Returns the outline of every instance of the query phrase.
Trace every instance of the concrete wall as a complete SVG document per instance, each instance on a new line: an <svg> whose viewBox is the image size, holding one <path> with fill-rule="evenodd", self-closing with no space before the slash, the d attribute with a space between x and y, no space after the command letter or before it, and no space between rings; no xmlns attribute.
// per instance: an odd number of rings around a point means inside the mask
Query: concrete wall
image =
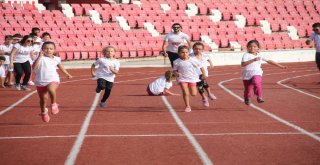
<svg viewBox="0 0 320 165"><path fill-rule="evenodd" d="M302 62L315 61L315 50L313 49L305 49L303 50L286 50L266 51L261 51L261 53L265 55L271 60L282 63L295 62ZM212 52L211 54L210 52L211 58L211 60L215 63L213 64L217 66L224 65L240 65L242 57L245 52Z"/></svg>

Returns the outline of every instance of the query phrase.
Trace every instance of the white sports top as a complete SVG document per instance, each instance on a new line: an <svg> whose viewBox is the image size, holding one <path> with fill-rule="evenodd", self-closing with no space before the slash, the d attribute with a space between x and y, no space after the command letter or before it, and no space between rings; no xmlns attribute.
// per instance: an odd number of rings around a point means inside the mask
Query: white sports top
<svg viewBox="0 0 320 165"><path fill-rule="evenodd" d="M116 59L111 60L105 57L101 57L103 58L100 58L93 64L98 67L96 71L96 77L98 78L102 78L110 82L114 82L115 74L111 72L110 67L110 66L113 67L114 70L119 70L120 66L120 62Z"/></svg>
<svg viewBox="0 0 320 165"><path fill-rule="evenodd" d="M172 86L172 82L167 82L165 76L162 76L151 83L149 84L149 88L151 92L155 95L158 95L162 93L162 91L163 93L165 89L170 89Z"/></svg>
<svg viewBox="0 0 320 165"><path fill-rule="evenodd" d="M182 32L180 32L177 34L173 33L175 32L172 32L168 33L165 37L165 41L169 43L168 44L167 51L175 53L179 52L178 51L178 47L185 44L188 39L189 41L189 36L186 34Z"/></svg>
<svg viewBox="0 0 320 165"><path fill-rule="evenodd" d="M252 63L244 67L243 66L242 76L243 80L250 80L253 76L258 75L262 76L263 72L261 65L263 61L268 61L268 58L267 58L263 56L259 53L256 54L258 55L254 55L250 53L245 53L242 58L242 62L245 62L253 59L257 57L261 57L262 58L258 61L255 61Z"/></svg>
<svg viewBox="0 0 320 165"><path fill-rule="evenodd" d="M1 44L3 45L0 45L0 49L4 51L5 52L11 52L13 48L13 44L11 44L7 47L5 44ZM4 55L6 59L6 60L4 64L10 64L10 56L8 55Z"/></svg>
<svg viewBox="0 0 320 165"><path fill-rule="evenodd" d="M198 70L201 66L200 62L199 61L195 59L190 57L188 60L177 59L173 62L174 64L173 70L177 70L179 74L178 78L177 76L177 81L180 82L184 82L195 83L200 81L199 77Z"/></svg>
<svg viewBox="0 0 320 165"><path fill-rule="evenodd" d="M13 63L25 63L27 61L31 60L31 52L33 52L33 48L32 46L26 47L23 46L18 43L14 45L14 48L18 49L17 50L16 54L13 57Z"/></svg>
<svg viewBox="0 0 320 165"><path fill-rule="evenodd" d="M38 86L46 86L52 82L60 82L60 80L59 76L57 72L57 65L61 64L61 58L59 57L54 56L53 58L45 57L47 56L42 56L39 60L39 62L38 67L33 70L35 74L35 85Z"/></svg>

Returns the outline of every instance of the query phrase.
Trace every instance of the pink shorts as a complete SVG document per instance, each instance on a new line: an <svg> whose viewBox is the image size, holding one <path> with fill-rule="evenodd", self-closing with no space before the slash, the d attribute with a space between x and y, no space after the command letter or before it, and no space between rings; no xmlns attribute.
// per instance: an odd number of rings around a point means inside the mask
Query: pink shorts
<svg viewBox="0 0 320 165"><path fill-rule="evenodd" d="M180 82L180 84L186 84L190 87L196 86L196 83L186 82Z"/></svg>
<svg viewBox="0 0 320 165"><path fill-rule="evenodd" d="M50 83L46 86L38 86L36 87L39 94L42 94L47 92L47 89L48 85L53 84L54 85L58 85L61 83L57 82L52 82Z"/></svg>

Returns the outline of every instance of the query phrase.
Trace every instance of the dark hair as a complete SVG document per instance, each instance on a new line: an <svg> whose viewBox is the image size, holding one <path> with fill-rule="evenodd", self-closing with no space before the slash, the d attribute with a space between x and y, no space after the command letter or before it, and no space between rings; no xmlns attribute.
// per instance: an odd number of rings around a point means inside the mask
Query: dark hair
<svg viewBox="0 0 320 165"><path fill-rule="evenodd" d="M174 23L172 26L172 28L177 25L180 26L181 30L182 28L181 24L177 23Z"/></svg>
<svg viewBox="0 0 320 165"><path fill-rule="evenodd" d="M111 46L107 46L103 48L102 50L104 53L107 49L112 48L116 53L116 51L115 47Z"/></svg>
<svg viewBox="0 0 320 165"><path fill-rule="evenodd" d="M4 56L0 56L0 60L5 61L6 61L6 58Z"/></svg>
<svg viewBox="0 0 320 165"><path fill-rule="evenodd" d="M45 38L43 37L48 36L51 38L51 37L50 33L46 32L44 32L43 34L42 32L41 38Z"/></svg>
<svg viewBox="0 0 320 165"><path fill-rule="evenodd" d="M260 45L258 41L256 40L250 40L247 44L247 49L249 46L250 45L253 43L255 43L260 49Z"/></svg>
<svg viewBox="0 0 320 165"><path fill-rule="evenodd" d="M22 35L18 33L16 34L15 35L14 33L13 38L22 38Z"/></svg>
<svg viewBox="0 0 320 165"><path fill-rule="evenodd" d="M31 43L33 43L33 38L31 35L25 35L20 42L21 45L24 45L28 39L29 38L31 38L32 39Z"/></svg>
<svg viewBox="0 0 320 165"><path fill-rule="evenodd" d="M194 43L192 48L196 48L195 47L200 45L200 47L201 45L203 49L204 48L204 44L201 42L196 42Z"/></svg>
<svg viewBox="0 0 320 165"><path fill-rule="evenodd" d="M36 37L37 35L37 34L33 32L33 33L28 34L31 36L32 36L32 38Z"/></svg>
<svg viewBox="0 0 320 165"><path fill-rule="evenodd" d="M186 49L189 50L189 47L185 45L182 45L178 47L178 53L181 52L182 49Z"/></svg>
<svg viewBox="0 0 320 165"><path fill-rule="evenodd" d="M320 27L320 23L318 21L316 24L315 22L312 26L312 28L316 28Z"/></svg>
<svg viewBox="0 0 320 165"><path fill-rule="evenodd" d="M37 33L34 31L40 31L40 28L36 27L33 27L31 31L33 32L31 33Z"/></svg>
<svg viewBox="0 0 320 165"><path fill-rule="evenodd" d="M5 40L9 39L12 40L14 38L10 35L5 35Z"/></svg>
<svg viewBox="0 0 320 165"><path fill-rule="evenodd" d="M48 42L44 42L41 48L42 51L43 49L46 45L50 45L50 44L54 46L55 49L56 47L55 43L51 41L46 41Z"/></svg>

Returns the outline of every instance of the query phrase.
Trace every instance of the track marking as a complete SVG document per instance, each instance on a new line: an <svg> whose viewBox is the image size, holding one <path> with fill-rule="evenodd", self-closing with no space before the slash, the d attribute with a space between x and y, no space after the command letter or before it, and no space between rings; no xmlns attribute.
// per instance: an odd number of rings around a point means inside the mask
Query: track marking
<svg viewBox="0 0 320 165"><path fill-rule="evenodd" d="M289 86L281 83L290 79L294 79L297 78L310 76L320 74L320 73L316 73L314 74L310 74L298 76L293 77L284 79L277 82L277 84L278 84L285 87L296 91L309 96L313 97L317 99L320 99L320 97L309 93L303 91Z"/></svg>
<svg viewBox="0 0 320 165"><path fill-rule="evenodd" d="M85 135L88 129L88 127L90 123L92 117L97 105L100 95L100 93L96 93L93 103L89 111L86 116L76 140L68 156L66 162L65 160L65 165L71 165L75 164L76 159L82 145L85 137Z"/></svg>
<svg viewBox="0 0 320 165"><path fill-rule="evenodd" d="M188 129L183 123L182 121L177 114L171 105L168 101L165 96L161 96L162 99L169 110L170 113L179 127L183 132L184 134L187 138L194 148L196 152L199 156L203 164L208 165L213 165L213 163L209 158L208 156L202 148L200 144L197 141L192 134Z"/></svg>
<svg viewBox="0 0 320 165"><path fill-rule="evenodd" d="M261 108L251 103L250 106L255 109L278 121L300 132L310 137L319 142L320 142L320 137L302 128L287 121L269 112L268 111ZM234 93L230 90L222 85L223 83L231 81L238 79L242 79L240 78L232 78L234 79L230 79L222 81L218 83L219 87L220 87L228 93L236 98L242 102L243 100L244 99ZM266 74L269 75L282 74L283 72L282 73ZM284 73L286 73L285 71Z"/></svg>
<svg viewBox="0 0 320 165"><path fill-rule="evenodd" d="M251 132L244 133L238 132L234 132L232 133L222 133L194 134L191 135L195 136L246 136L257 135L261 136L266 135L304 135L303 133L295 132ZM116 137L120 138L125 137L185 137L185 134L120 134L108 135L100 134L98 135L85 135L85 138L112 138ZM29 139L40 139L59 138L74 138L78 136L79 135L58 135L54 136L18 136L4 137L0 137L0 140L10 140ZM320 134L320 132L312 132L315 134Z"/></svg>
<svg viewBox="0 0 320 165"><path fill-rule="evenodd" d="M36 89L35 91L33 91L22 98L16 102L5 109L1 111L0 112L0 116L4 114L12 109L16 106L18 105L28 98L35 93L36 93Z"/></svg>

